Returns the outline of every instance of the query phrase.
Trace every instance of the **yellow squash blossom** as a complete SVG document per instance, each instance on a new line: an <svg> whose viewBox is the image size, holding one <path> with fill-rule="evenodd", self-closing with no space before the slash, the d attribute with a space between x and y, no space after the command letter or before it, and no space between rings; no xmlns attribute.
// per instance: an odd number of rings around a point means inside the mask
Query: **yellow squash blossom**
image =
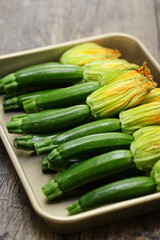
<svg viewBox="0 0 160 240"><path fill-rule="evenodd" d="M147 94L146 95L140 104L149 103L155 101L160 101L160 88L156 88L152 90L150 90L152 91Z"/></svg>
<svg viewBox="0 0 160 240"><path fill-rule="evenodd" d="M123 63L118 65L118 64L111 68L110 68L103 73L102 74L99 78L98 80L102 87L116 81L122 80L127 81L127 80L140 78L145 79L152 80L152 74L151 76L150 71L148 68L146 64L146 62L144 62L142 66L138 66L138 65L125 62Z"/></svg>
<svg viewBox="0 0 160 240"><path fill-rule="evenodd" d="M135 78L137 79L132 79L127 81L123 81L123 80L112 83L101 88L95 91L90 95L87 98L86 102L87 104L90 108L92 112L92 114L95 119L99 119L104 118L115 116L120 112L123 110L133 107L137 105L141 102L145 95L147 93L153 89L156 85L154 82L146 79L140 78Z"/></svg>
<svg viewBox="0 0 160 240"><path fill-rule="evenodd" d="M156 102L147 103L136 107L125 111L122 111L119 116L120 117L121 125L123 132L128 133L132 133L138 129L143 127L146 126L156 125L160 125L160 102L156 101Z"/></svg>
<svg viewBox="0 0 160 240"><path fill-rule="evenodd" d="M60 61L63 64L69 64L82 66L90 62L97 60L111 58L117 58L121 55L119 52L119 50L108 48L103 47L95 43L86 43L78 45L74 47L73 47L67 51L61 56Z"/></svg>
<svg viewBox="0 0 160 240"><path fill-rule="evenodd" d="M111 69L116 66L123 65L130 67L128 66L132 65L125 60L123 59L106 59L104 60L99 60L88 63L84 66L84 70L83 74L84 82L96 81L100 81L99 80L100 75L110 69ZM138 67L139 66L135 65L136 66Z"/></svg>
<svg viewBox="0 0 160 240"><path fill-rule="evenodd" d="M135 164L138 169L146 171L148 169L152 168L156 161L160 159L160 127L157 127L157 128L150 130L149 130L145 132L132 142L130 147L132 154L133 155Z"/></svg>

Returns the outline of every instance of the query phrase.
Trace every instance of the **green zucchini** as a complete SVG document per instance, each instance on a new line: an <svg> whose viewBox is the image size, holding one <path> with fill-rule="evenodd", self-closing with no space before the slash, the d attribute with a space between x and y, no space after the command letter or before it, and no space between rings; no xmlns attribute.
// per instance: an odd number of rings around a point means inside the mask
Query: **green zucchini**
<svg viewBox="0 0 160 240"><path fill-rule="evenodd" d="M23 93L27 93L33 91L35 91L35 89L40 90L55 88L60 87L64 87L72 85L75 82L82 80L83 76L83 70L81 67L73 65L62 65L58 64L56 65L52 64L48 66L46 63L44 67L42 64L39 68L33 67L32 70L30 69L24 73L24 71L23 70L10 74L3 78L3 82L4 88L6 93L12 95L12 96L16 96L21 89L23 89Z"/></svg>
<svg viewBox="0 0 160 240"><path fill-rule="evenodd" d="M75 85L70 87L59 89L59 90L37 96L26 101L24 101L23 106L25 110L27 113L36 112L43 110L48 109L63 107L67 107L72 106L78 104L85 103L85 101L88 95L89 95L100 87L99 83L96 83L93 82L89 83L83 83Z"/></svg>
<svg viewBox="0 0 160 240"><path fill-rule="evenodd" d="M9 98L9 99L5 97L4 96L3 105L3 109L6 111L17 109L23 109L23 102L30 99L34 97L37 97L43 94L47 94L51 92L52 90L52 92L58 90L56 89L51 89L49 90L41 91L30 93L25 94L15 97Z"/></svg>
<svg viewBox="0 0 160 240"><path fill-rule="evenodd" d="M56 135L56 133L52 133L54 134L37 135L26 135L18 137L14 139L14 147L17 149L22 149L28 151L35 150L34 145L35 144L44 140L45 139L49 139L47 140L54 138Z"/></svg>
<svg viewBox="0 0 160 240"><path fill-rule="evenodd" d="M117 150L94 157L80 163L79 164L60 173L53 179L41 188L43 192L49 201L50 200L59 197L64 193L74 189L86 183L91 182L104 177L123 171L127 169L131 166L133 162L133 158L131 152L128 150Z"/></svg>
<svg viewBox="0 0 160 240"><path fill-rule="evenodd" d="M142 196L156 192L155 191L156 185L154 179L150 177L142 176L138 177L135 177L117 181L103 186L91 191L80 197L80 199L67 208L69 215L73 215L76 214L96 208L106 204L109 204L134 198Z"/></svg>
<svg viewBox="0 0 160 240"><path fill-rule="evenodd" d="M7 128L9 133L19 133L17 134L27 133L32 134L30 133L41 134L46 134L48 133L62 131L60 130L71 128L79 125L91 120L91 115L89 107L86 105L78 105L76 106L59 109L53 109L31 114L26 114L16 115L12 117L11 122L7 122Z"/></svg>
<svg viewBox="0 0 160 240"><path fill-rule="evenodd" d="M74 157L78 157L86 159L93 156L110 151L120 149L124 149L129 148L130 145L133 140L132 136L127 134L115 132L111 132L113 133L103 133L87 136L72 140L62 144L52 151L48 156L48 160L49 168L59 171L62 171L68 167L68 161L69 159Z"/></svg>
<svg viewBox="0 0 160 240"><path fill-rule="evenodd" d="M42 155L50 152L55 148L61 144L65 143L65 142L69 141L82 137L99 133L112 132L120 131L121 129L121 127L119 119L109 118L111 119L106 119L95 121L88 123L82 125L64 132L59 134L55 137L50 139L46 139L42 141L36 142L34 145L37 155Z"/></svg>
<svg viewBox="0 0 160 240"><path fill-rule="evenodd" d="M92 190L107 184L113 182L124 179L134 177L141 176L145 176L145 174L144 172L139 170L136 168L134 162L130 167L125 170L112 175L107 176L100 179L96 180L91 183L86 183L88 184L83 185L72 191L72 195L77 196L77 193L79 197L80 196ZM45 173L49 172L53 172L55 170L46 170Z"/></svg>
<svg viewBox="0 0 160 240"><path fill-rule="evenodd" d="M55 65L60 65L60 63L58 62L49 62L47 63L43 63L27 67L22 69L17 72L20 74L27 74L31 72L31 71L35 71L35 69L40 70L42 68L46 68L51 67ZM0 79L0 94L6 93L5 92L5 91L3 83L3 79ZM23 90L20 94L18 91L17 95L23 94Z"/></svg>

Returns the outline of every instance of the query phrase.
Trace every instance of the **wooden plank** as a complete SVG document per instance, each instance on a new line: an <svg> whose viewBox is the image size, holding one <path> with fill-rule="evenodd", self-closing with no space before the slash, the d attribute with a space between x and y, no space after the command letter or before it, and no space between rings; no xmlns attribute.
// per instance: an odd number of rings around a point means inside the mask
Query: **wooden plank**
<svg viewBox="0 0 160 240"><path fill-rule="evenodd" d="M158 61L160 56L160 0L153 1L147 0L123 0L119 1L115 0L94 0L90 1L80 0L49 0L45 1L41 0L24 0L22 1L16 0L0 0L0 54L4 54L66 41L99 34L113 32L123 32L132 34L140 39L154 56ZM0 180L0 240L5 239L45 239L49 240L53 239L57 240L66 239L74 240L83 239L113 239L159 239L160 219L160 212L146 215L99 228L85 231L81 233L66 235L55 234L33 210L7 154L1 141L0 143L0 158L1 156Z"/></svg>
<svg viewBox="0 0 160 240"><path fill-rule="evenodd" d="M114 32L123 32L132 34L142 40L146 46L157 59L158 57L158 48L156 22L154 11L154 1L146 0L139 0L134 1L130 0L123 0L119 1L115 0L92 0L92 2L83 0L82 1L74 0L67 0L54 1L48 0L47 2L35 0L34 2L30 0L21 1L15 0L13 5L9 4L11 0L6 1L2 0L1 3L0 16L1 36L0 53L2 54L51 44L80 38L103 33ZM14 33L16 28L16 35Z"/></svg>

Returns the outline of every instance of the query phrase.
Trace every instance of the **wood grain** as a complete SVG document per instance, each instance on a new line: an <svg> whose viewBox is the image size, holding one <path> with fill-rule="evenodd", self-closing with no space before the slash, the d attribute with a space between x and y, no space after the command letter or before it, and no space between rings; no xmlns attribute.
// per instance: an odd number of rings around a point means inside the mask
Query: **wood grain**
<svg viewBox="0 0 160 240"><path fill-rule="evenodd" d="M23 50L47 45L99 34L113 32L123 32L131 34L139 38L158 61L160 58L160 0L120 0L94 0L90 1L80 0L49 0L45 1L41 0L13 0L0 0L0 54L4 54ZM96 239L122 240L135 239L139 240L160 239L160 212L150 214L134 218L102 227L85 231L80 233L67 235L55 234L33 210L7 154L2 142L0 142L0 156L1 160L0 173L0 240L11 239L24 239L42 240L40 239L55 240L67 239L74 240L91 240Z"/></svg>

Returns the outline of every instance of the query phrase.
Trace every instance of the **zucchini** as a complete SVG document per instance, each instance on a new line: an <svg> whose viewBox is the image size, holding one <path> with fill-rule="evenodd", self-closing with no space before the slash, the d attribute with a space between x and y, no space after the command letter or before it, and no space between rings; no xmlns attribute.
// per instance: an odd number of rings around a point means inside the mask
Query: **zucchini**
<svg viewBox="0 0 160 240"><path fill-rule="evenodd" d="M36 112L43 110L48 109L63 107L67 107L72 106L78 104L85 103L87 96L100 87L99 83L96 83L92 82L90 83L84 83L78 84L74 86L69 87L60 89L56 91L50 92L46 94L45 93L41 95L37 96L26 101L24 101L23 106L25 110L27 113Z"/></svg>
<svg viewBox="0 0 160 240"><path fill-rule="evenodd" d="M92 190L107 184L113 182L124 179L134 177L141 176L145 176L145 174L144 172L139 170L136 168L134 162L130 167L125 170L112 175L107 176L100 179L96 180L91 183L86 183L88 184L83 185L72 191L72 194L76 196L81 196L86 193ZM53 172L53 170L46 170L45 173L49 172Z"/></svg>
<svg viewBox="0 0 160 240"><path fill-rule="evenodd" d="M49 90L41 91L30 93L25 94L15 97L9 98L9 99L5 97L4 96L3 105L3 109L6 111L17 109L23 109L23 102L30 99L34 97L37 97L43 94L47 94L51 92L52 90L52 92L58 90L56 89L51 89Z"/></svg>
<svg viewBox="0 0 160 240"><path fill-rule="evenodd" d="M64 193L74 189L86 183L91 182L104 177L123 171L127 169L131 166L133 162L133 158L131 152L128 150L117 150L94 157L80 163L60 173L53 179L41 188L43 192L49 201L50 200L59 197Z"/></svg>
<svg viewBox="0 0 160 240"><path fill-rule="evenodd" d="M60 64L54 65L49 65L47 68L47 63L45 66L41 65L41 67L37 68L32 68L32 70L29 70L25 73L21 70L17 72L10 74L3 78L3 82L4 88L6 93L12 95L12 96L16 96L21 89L23 89L23 93L25 93L37 90L41 90L60 87L64 87L72 85L75 82L82 80L83 76L83 70L81 67L73 65L58 65Z"/></svg>
<svg viewBox="0 0 160 240"><path fill-rule="evenodd" d="M34 145L35 144L44 140L45 139L49 139L47 140L54 138L56 135L56 133L52 133L54 134L37 135L26 135L18 137L14 139L14 147L17 149L22 149L28 151L35 150Z"/></svg>
<svg viewBox="0 0 160 240"><path fill-rule="evenodd" d="M38 70L38 69L40 70L42 68L46 68L51 67L55 65L60 65L60 63L58 62L50 62L46 63L43 63L27 67L22 69L17 72L20 74L27 74L32 71ZM5 91L3 83L3 79L0 79L0 94L6 93L5 92ZM20 92L16 93L19 95L23 93L18 93Z"/></svg>
<svg viewBox="0 0 160 240"><path fill-rule="evenodd" d="M138 177L135 177L117 181L103 186L91 191L80 197L80 199L67 208L69 215L73 215L76 214L93 209L106 204L109 204L130 199L142 196L156 192L155 191L156 185L154 179L150 177L142 176Z"/></svg>
<svg viewBox="0 0 160 240"><path fill-rule="evenodd" d="M20 134L25 133L46 134L52 132L57 132L59 131L77 126L91 120L91 115L89 107L86 105L76 105L78 106L68 107L69 108L56 109L48 110L36 113L16 115L12 117L11 122L7 122L7 128L9 133L16 133Z"/></svg>
<svg viewBox="0 0 160 240"><path fill-rule="evenodd" d="M133 140L132 136L127 134L115 132L111 132L113 133L104 133L96 134L79 138L62 144L52 151L48 156L48 160L49 168L59 171L61 171L67 168L68 166L68 161L69 159L74 157L78 157L86 159L93 156L110 151L120 149L124 149L129 148L130 145Z"/></svg>
<svg viewBox="0 0 160 240"><path fill-rule="evenodd" d="M55 137L50 139L46 139L42 141L36 142L34 145L37 155L42 155L51 152L53 149L66 142L69 141L82 137L99 133L112 132L116 131L120 131L121 129L120 123L119 119L116 119L112 118L110 119L106 119L95 121L88 123L82 125L72 129L59 134Z"/></svg>

